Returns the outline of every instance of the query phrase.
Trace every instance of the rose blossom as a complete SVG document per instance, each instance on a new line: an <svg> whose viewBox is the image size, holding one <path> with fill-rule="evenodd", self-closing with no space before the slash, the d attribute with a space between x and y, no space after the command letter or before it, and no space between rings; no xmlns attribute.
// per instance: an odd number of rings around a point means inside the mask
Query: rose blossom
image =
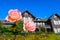
<svg viewBox="0 0 60 40"><path fill-rule="evenodd" d="M16 9L14 10L9 10L8 15L6 18L7 21L14 22L19 20L22 19L21 12L20 12Z"/></svg>
<svg viewBox="0 0 60 40"><path fill-rule="evenodd" d="M12 20L8 17L10 16L8 16L4 19L10 22L16 22L16 20Z"/></svg>
<svg viewBox="0 0 60 40"><path fill-rule="evenodd" d="M28 21L24 22L24 28L23 26L24 31L35 31L36 28L34 22L30 20L26 20Z"/></svg>

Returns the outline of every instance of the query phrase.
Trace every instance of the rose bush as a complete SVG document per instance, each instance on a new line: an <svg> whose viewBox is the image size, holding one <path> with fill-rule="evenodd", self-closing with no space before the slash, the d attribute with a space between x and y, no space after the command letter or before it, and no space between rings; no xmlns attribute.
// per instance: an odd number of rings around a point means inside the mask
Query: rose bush
<svg viewBox="0 0 60 40"><path fill-rule="evenodd" d="M9 22L13 22L15 25L18 27L18 26L22 28L22 26L21 26L22 25L21 22L20 23L17 23L17 26L15 22L19 21L20 20L21 21L22 18L21 12L19 12L19 10L16 9L14 10L12 9L12 10L9 10L8 15L6 18L7 21L9 21ZM26 20L25 22L23 22L23 30L28 32L29 31L29 32L35 31L36 28L34 22L32 20ZM21 25L20 25L21 24Z"/></svg>

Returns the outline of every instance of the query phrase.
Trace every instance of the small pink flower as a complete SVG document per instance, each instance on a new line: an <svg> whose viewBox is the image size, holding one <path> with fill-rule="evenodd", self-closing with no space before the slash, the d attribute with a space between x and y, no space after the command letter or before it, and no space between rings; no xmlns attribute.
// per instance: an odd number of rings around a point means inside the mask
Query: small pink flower
<svg viewBox="0 0 60 40"><path fill-rule="evenodd" d="M30 20L26 20L28 21L24 22L24 26L23 29L29 31L35 31L36 28L34 22Z"/></svg>
<svg viewBox="0 0 60 40"><path fill-rule="evenodd" d="M22 19L21 12L20 12L16 9L14 10L9 10L8 15L6 18L7 21L14 22L19 20Z"/></svg>

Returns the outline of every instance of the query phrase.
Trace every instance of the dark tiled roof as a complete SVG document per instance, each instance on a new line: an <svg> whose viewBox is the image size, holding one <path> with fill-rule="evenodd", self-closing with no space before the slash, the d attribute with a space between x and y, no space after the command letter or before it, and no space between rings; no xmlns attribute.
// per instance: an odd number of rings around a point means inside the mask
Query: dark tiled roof
<svg viewBox="0 0 60 40"><path fill-rule="evenodd" d="M31 14L28 10L25 10L22 14L22 15L26 12L32 16L33 18L37 18Z"/></svg>
<svg viewBox="0 0 60 40"><path fill-rule="evenodd" d="M33 21L43 21L44 22L48 20L45 18L37 18Z"/></svg>
<svg viewBox="0 0 60 40"><path fill-rule="evenodd" d="M60 16L56 13L55 13L48 18L49 19L53 18L51 17L55 15L60 18Z"/></svg>

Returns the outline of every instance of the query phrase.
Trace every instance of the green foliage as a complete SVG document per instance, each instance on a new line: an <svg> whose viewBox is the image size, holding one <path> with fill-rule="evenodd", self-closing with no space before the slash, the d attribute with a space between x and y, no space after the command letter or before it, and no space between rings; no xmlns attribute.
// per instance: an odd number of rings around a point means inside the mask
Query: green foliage
<svg viewBox="0 0 60 40"><path fill-rule="evenodd" d="M2 26L0 26L0 30L2 30Z"/></svg>
<svg viewBox="0 0 60 40"><path fill-rule="evenodd" d="M7 28L2 26L1 28L0 26L0 33L3 34L7 34L8 33L9 34L10 33L8 29Z"/></svg>
<svg viewBox="0 0 60 40"><path fill-rule="evenodd" d="M16 22L16 26L20 29L21 32L23 29L23 20L19 20L21 21Z"/></svg>
<svg viewBox="0 0 60 40"><path fill-rule="evenodd" d="M2 22L0 20L0 30L2 30Z"/></svg>
<svg viewBox="0 0 60 40"><path fill-rule="evenodd" d="M0 26L2 26L2 22L0 20Z"/></svg>
<svg viewBox="0 0 60 40"><path fill-rule="evenodd" d="M4 32L5 35L13 35L13 33L11 32Z"/></svg>
<svg viewBox="0 0 60 40"><path fill-rule="evenodd" d="M21 20L15 23L12 23L12 27L8 27L8 30L14 34L14 35L21 34L21 32L23 29L23 20Z"/></svg>
<svg viewBox="0 0 60 40"><path fill-rule="evenodd" d="M44 32L46 31L44 27L40 27L41 31Z"/></svg>
<svg viewBox="0 0 60 40"><path fill-rule="evenodd" d="M4 32L8 32L9 31L6 27L2 27L2 31Z"/></svg>
<svg viewBox="0 0 60 40"><path fill-rule="evenodd" d="M0 34L2 34L2 26L0 26Z"/></svg>

